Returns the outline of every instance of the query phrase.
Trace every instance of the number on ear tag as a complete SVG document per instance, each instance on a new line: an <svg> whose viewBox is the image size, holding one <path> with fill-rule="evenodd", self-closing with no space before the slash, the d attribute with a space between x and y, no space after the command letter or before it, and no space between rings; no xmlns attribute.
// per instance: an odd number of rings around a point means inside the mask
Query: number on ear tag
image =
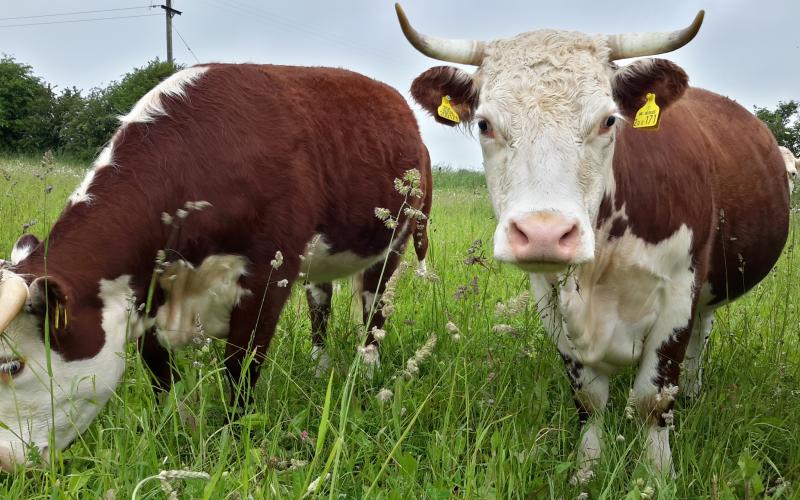
<svg viewBox="0 0 800 500"><path fill-rule="evenodd" d="M447 120L451 121L455 123L460 123L460 118L457 112L453 109L451 105L449 96L443 96L442 99L441 104L438 108L438 115L443 118Z"/></svg>
<svg viewBox="0 0 800 500"><path fill-rule="evenodd" d="M646 96L646 103L637 112L634 120L633 127L638 129L649 130L658 130L660 122L660 108L655 101L655 93L648 93Z"/></svg>

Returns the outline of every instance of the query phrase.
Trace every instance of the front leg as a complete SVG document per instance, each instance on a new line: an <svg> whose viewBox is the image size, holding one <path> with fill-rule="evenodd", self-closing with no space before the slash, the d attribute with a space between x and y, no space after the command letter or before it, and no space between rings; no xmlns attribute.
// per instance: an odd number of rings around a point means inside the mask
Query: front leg
<svg viewBox="0 0 800 500"><path fill-rule="evenodd" d="M690 311L683 326L673 328L668 325L657 325L647 339L634 386L634 401L639 414L647 426L646 447L647 456L661 473L669 472L675 477L668 432L673 428L673 407L679 388L680 366L685 356L693 326L694 311Z"/></svg>
<svg viewBox="0 0 800 500"><path fill-rule="evenodd" d="M312 349L311 354L312 360L316 362L315 373L315 377L322 377L329 371L331 363L325 345L328 324L331 313L331 301L333 290L331 283L311 283L306 286L306 294L308 303L312 329L311 333L312 341Z"/></svg>
<svg viewBox="0 0 800 500"><path fill-rule="evenodd" d="M166 348L162 346L157 337L153 328L151 328L141 337L139 343L141 355L145 365L151 373L153 390L157 393L168 392L172 385L173 381L179 379L179 373L175 369L171 359L170 353Z"/></svg>
<svg viewBox="0 0 800 500"><path fill-rule="evenodd" d="M593 476L593 468L600 459L602 450L602 435L603 413L608 400L609 380L607 375L593 368L580 363L573 354L571 344L567 339L567 332L563 317L558 306L559 297L555 285L555 281L533 273L530 277L532 289L544 328L558 347L559 353L564 362L573 391L573 395L582 428L582 436L577 455L579 468L571 480L572 484L588 482Z"/></svg>
<svg viewBox="0 0 800 500"><path fill-rule="evenodd" d="M565 364L573 391L573 395L582 429L582 436L578 453L578 459L579 469L570 481L574 484L581 484L589 481L594 475L593 469L601 457L602 449L602 431L604 410L608 400L609 386L609 379L607 375L582 364L569 355L559 352Z"/></svg>

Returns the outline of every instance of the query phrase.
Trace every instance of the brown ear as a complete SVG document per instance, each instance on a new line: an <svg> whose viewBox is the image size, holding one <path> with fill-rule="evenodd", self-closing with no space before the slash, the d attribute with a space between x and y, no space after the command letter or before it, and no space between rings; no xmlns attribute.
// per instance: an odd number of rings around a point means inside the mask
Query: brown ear
<svg viewBox="0 0 800 500"><path fill-rule="evenodd" d="M17 264L26 258L39 246L40 242L33 234L23 234L16 242L11 253L11 262L16 265Z"/></svg>
<svg viewBox="0 0 800 500"><path fill-rule="evenodd" d="M40 277L33 280L29 288L30 311L43 317L47 311L51 327L51 332L56 332L64 329L68 327L70 319L69 311L72 309L66 288L57 278L49 277Z"/></svg>
<svg viewBox="0 0 800 500"><path fill-rule="evenodd" d="M647 93L654 93L656 97L656 102L662 111L681 97L688 86L688 77L684 70L672 62L664 59L653 58L639 60L619 69L612 79L613 97L623 115L629 120L633 120L638 110L645 104Z"/></svg>
<svg viewBox="0 0 800 500"><path fill-rule="evenodd" d="M413 81L411 88L412 97L422 107L438 122L450 126L454 126L458 124L438 116L437 109L441 105L443 96L449 96L451 105L458 115L462 122L466 123L471 120L473 111L477 104L478 92L471 75L457 68L448 66L438 66L425 71Z"/></svg>

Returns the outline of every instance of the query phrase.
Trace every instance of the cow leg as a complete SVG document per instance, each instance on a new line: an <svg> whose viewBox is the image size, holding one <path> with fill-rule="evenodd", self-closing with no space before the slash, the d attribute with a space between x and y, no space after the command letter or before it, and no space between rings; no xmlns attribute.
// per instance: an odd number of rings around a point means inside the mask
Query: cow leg
<svg viewBox="0 0 800 500"><path fill-rule="evenodd" d="M290 294L291 285L299 270L299 259L290 256L300 255L299 250L286 250L284 264L277 270L260 267L241 279L241 286L252 292L241 299L240 304L231 312L230 330L225 353L225 365L232 385L231 406L243 410L252 399L254 387L258 379L261 364L265 359L267 348L276 328L282 309ZM279 287L275 284L282 279L289 279L289 284L285 287Z"/></svg>
<svg viewBox="0 0 800 500"><path fill-rule="evenodd" d="M380 262L367 269L363 274L361 295L363 322L367 332L364 350L364 360L368 367L367 376L371 377L374 368L380 365L378 349L378 339L375 338L373 329L384 329L385 319L382 310L385 304L382 299L387 283L397 268L401 258L402 250L396 251L390 251L385 261Z"/></svg>
<svg viewBox="0 0 800 500"><path fill-rule="evenodd" d="M603 413L608 400L609 384L608 376L580 363L567 354L560 353L565 365L573 391L573 396L582 429L582 435L578 452L578 460L579 468L571 480L572 484L582 484L589 481L594 475L593 468L601 457L602 447L602 429Z"/></svg>
<svg viewBox="0 0 800 500"><path fill-rule="evenodd" d="M311 354L312 360L316 362L315 372L315 376L320 377L328 372L330 365L330 359L325 349L325 341L327 334L327 328L329 319L331 312L331 301L333 290L331 283L326 283L316 284L312 283L306 286L306 296L308 301L311 324L312 349Z"/></svg>
<svg viewBox="0 0 800 500"><path fill-rule="evenodd" d="M699 396L702 388L703 355L711 332L714 320L714 311L705 311L699 313L695 321L691 336L687 347L682 376L681 391L689 398L695 398Z"/></svg>
<svg viewBox="0 0 800 500"><path fill-rule="evenodd" d="M647 456L661 473L669 472L675 477L668 434L673 425L673 408L678 389L680 367L686 353L693 326L695 313L693 306L683 327L654 328L647 340L634 385L634 400L639 414L643 419L647 428L646 445Z"/></svg>
<svg viewBox="0 0 800 500"><path fill-rule="evenodd" d="M140 351L145 364L152 376L152 381L153 389L157 392L166 392L170 390L173 380L178 380L179 376L171 361L170 352L160 344L153 329L149 329L140 339Z"/></svg>

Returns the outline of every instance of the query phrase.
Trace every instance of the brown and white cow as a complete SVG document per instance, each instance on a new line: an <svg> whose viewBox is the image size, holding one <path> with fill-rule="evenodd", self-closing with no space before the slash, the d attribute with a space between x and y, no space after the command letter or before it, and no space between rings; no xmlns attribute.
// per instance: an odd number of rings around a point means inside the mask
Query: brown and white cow
<svg viewBox="0 0 800 500"><path fill-rule="evenodd" d="M794 186L794 181L798 174L798 168L800 168L800 158L795 158L795 157L791 150L783 146L779 146L780 151L784 161L790 194L793 190Z"/></svg>
<svg viewBox="0 0 800 500"><path fill-rule="evenodd" d="M43 245L29 236L20 240L0 281L0 418L0 465L9 470L25 460L28 445L47 455L52 446L63 449L93 421L117 386L123 373L125 342L142 334L142 356L164 386L171 380L165 346L178 347L191 341L201 327L207 337L228 338L225 363L232 381L253 385L292 283L300 278L315 284L308 290L315 348L321 347L330 304L330 281L363 271L364 298L373 303L398 263L412 231L418 258L424 258L427 248L426 219L431 203L430 161L414 116L403 97L389 86L347 70L244 64L207 64L181 70L148 93L128 115L72 197ZM156 257L161 249L162 270L149 316L144 309ZM415 169L422 179L406 196L395 189L395 180ZM387 209L396 227L376 217L376 207ZM253 349L256 360L243 370L243 359ZM383 316L374 314L369 325L382 326ZM45 343L52 345L50 378ZM232 398L241 404L244 391L232 390Z"/></svg>
<svg viewBox="0 0 800 500"><path fill-rule="evenodd" d="M672 33L637 33L607 36L550 30L535 31L496 41L448 40L423 35L412 28L401 8L396 6L402 30L415 49L436 59L478 66L474 75L446 65L423 72L412 84L412 96L441 123L454 124L436 113L446 95L463 124L477 123L487 182L497 221L494 243L494 257L529 272L542 320L564 360L585 431L580 443L578 481L592 476L591 466L601 455L602 414L608 400L609 376L625 365L639 365L631 397L647 425L646 454L662 472L673 469L668 435L681 364L686 362L684 389L695 394L700 385L700 359L716 308L740 296L766 276L781 252L788 232L788 195L783 163L774 138L759 120L732 100L689 86L684 70L664 59L643 59L621 68L614 60L672 51L689 42L701 27L702 11L688 28ZM649 93L654 93L663 113L658 131L635 130L630 124Z"/></svg>

